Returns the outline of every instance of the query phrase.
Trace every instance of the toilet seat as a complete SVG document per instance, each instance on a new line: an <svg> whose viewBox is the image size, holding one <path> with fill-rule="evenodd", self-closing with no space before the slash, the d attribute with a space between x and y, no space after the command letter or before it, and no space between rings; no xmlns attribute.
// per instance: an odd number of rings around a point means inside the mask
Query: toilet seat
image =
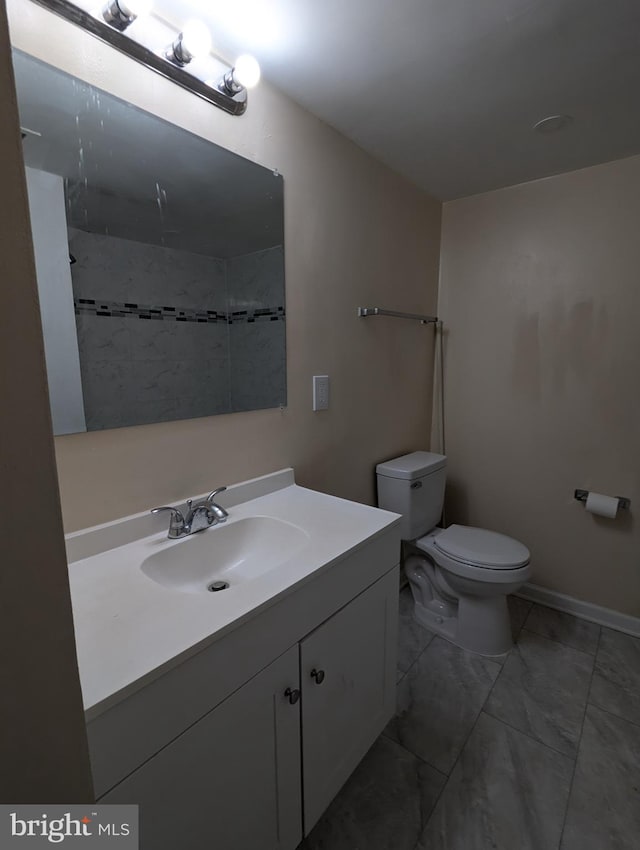
<svg viewBox="0 0 640 850"><path fill-rule="evenodd" d="M519 580L526 581L530 573L530 553L524 545L514 539L498 533L468 526L453 525L443 531L437 530L415 541L416 547L430 556L439 567L458 576L480 582L496 584L509 583Z"/></svg>
<svg viewBox="0 0 640 850"><path fill-rule="evenodd" d="M530 553L522 543L505 535L484 529L453 524L434 538L434 545L448 557L460 562L485 569L513 569L526 565L530 559Z"/></svg>

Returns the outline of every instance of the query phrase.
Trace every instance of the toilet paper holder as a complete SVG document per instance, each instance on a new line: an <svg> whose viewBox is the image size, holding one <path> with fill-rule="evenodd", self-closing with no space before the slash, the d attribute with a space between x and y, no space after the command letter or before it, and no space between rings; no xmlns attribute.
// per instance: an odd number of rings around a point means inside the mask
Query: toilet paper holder
<svg viewBox="0 0 640 850"><path fill-rule="evenodd" d="M589 494L589 490L579 489L574 490L574 498L582 502L586 502ZM627 510L630 508L630 499L623 497L618 497L618 509L622 509Z"/></svg>

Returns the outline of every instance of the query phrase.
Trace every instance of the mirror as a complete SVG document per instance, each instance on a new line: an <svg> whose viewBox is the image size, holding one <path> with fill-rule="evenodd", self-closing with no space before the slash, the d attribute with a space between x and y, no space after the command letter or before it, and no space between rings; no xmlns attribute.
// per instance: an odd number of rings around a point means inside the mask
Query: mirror
<svg viewBox="0 0 640 850"><path fill-rule="evenodd" d="M283 177L15 50L14 65L20 113L54 432L62 434L286 405Z"/></svg>

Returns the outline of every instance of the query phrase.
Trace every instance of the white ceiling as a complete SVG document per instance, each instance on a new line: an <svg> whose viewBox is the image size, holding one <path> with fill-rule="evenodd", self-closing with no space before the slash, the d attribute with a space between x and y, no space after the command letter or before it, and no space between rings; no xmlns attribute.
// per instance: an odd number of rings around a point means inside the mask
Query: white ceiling
<svg viewBox="0 0 640 850"><path fill-rule="evenodd" d="M155 0L157 10L176 20L197 15L211 24L217 49L225 56L252 51L260 61L266 78L302 105L436 197L451 199L640 152L640 0L329 0L236 0L227 3L204 0ZM573 122L560 133L542 135L531 128L540 118L557 113L572 115Z"/></svg>

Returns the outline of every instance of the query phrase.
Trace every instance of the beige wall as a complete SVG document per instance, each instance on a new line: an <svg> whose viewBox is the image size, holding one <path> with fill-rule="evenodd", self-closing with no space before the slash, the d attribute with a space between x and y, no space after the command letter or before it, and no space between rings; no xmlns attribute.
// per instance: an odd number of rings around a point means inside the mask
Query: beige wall
<svg viewBox="0 0 640 850"><path fill-rule="evenodd" d="M374 500L374 463L397 453L426 446L429 439L434 330L413 323L356 317L356 306L369 304L410 311L433 312L436 306L441 204L429 198L266 84L251 93L249 109L243 118L231 118L26 0L10 0L12 38L18 47L234 151L283 173L285 182L288 407L285 411L272 410L57 438L56 445L65 527L72 530L289 465L295 466L299 483L360 501ZM314 414L311 410L311 376L319 373L331 376L331 410Z"/></svg>
<svg viewBox="0 0 640 850"><path fill-rule="evenodd" d="M21 146L11 66L4 3L0 2L0 103L2 119L0 138L0 177L3 203L0 207L0 244L2 299L0 320L0 529L3 550L0 556L0 669L2 673L0 704L0 803L83 802L93 799L75 646L48 402L34 263L29 229L25 180L21 162Z"/></svg>
<svg viewBox="0 0 640 850"><path fill-rule="evenodd" d="M640 159L636 157L444 204L439 311L446 325L446 378L447 452L450 458L449 520L467 522L509 533L525 542L533 553L534 583L636 616L640 615L640 525L635 517L640 508ZM592 517L573 497L575 487L631 497L633 510L615 521Z"/></svg>

